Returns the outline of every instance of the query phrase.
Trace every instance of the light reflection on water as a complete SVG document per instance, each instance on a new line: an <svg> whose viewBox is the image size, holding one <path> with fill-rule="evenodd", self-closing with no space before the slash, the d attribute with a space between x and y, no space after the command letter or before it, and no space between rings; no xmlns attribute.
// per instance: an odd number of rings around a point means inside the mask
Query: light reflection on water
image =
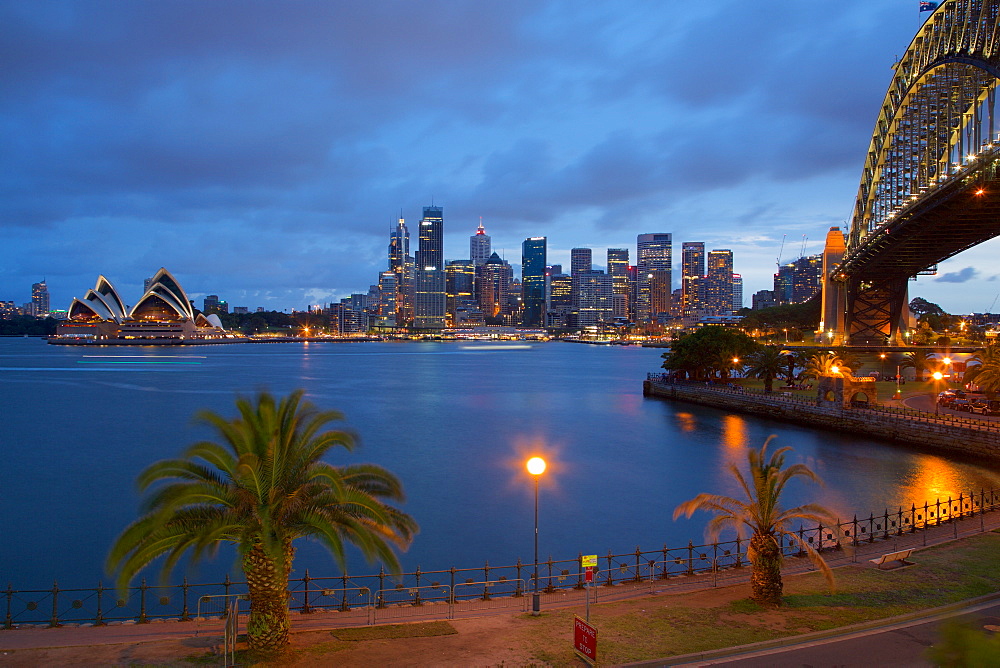
<svg viewBox="0 0 1000 668"><path fill-rule="evenodd" d="M789 462L804 461L826 480L821 490L792 484L786 505L820 500L846 518L1000 484L1000 477L983 467L873 441L641 396L641 380L660 365L660 350L551 343L521 348L491 344L408 343L235 345L198 349L201 365L79 365L83 353L123 357L136 351L47 346L36 339L0 339L0 443L5 460L0 475L0 581L20 586L91 586L102 577L101 564L109 542L136 514L135 476L149 462L178 455L185 446L210 434L190 420L196 411L207 408L231 416L234 395L266 387L279 395L304 386L311 402L342 411L362 442L356 454L334 453L332 463L371 461L387 466L402 479L409 498L404 507L421 524L421 532L403 560L405 568L437 569L509 564L530 558L533 545L533 489L523 461L541 452L551 465L540 481L540 550L556 558L687 544L701 539L706 515L671 521L674 506L702 491L736 495L725 465L744 462L746 447L757 447L771 434L778 435L772 447L793 446ZM315 545L300 543L296 567L316 575L337 574L330 560ZM231 552L190 576L212 580L231 568ZM143 348L142 356L172 356L171 349ZM367 572L372 569L353 557L351 572Z"/></svg>

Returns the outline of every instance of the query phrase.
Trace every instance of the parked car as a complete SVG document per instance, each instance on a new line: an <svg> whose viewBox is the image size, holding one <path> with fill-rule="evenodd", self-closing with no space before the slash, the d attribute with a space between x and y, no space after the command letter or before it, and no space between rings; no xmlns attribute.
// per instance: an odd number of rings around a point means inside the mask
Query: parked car
<svg viewBox="0 0 1000 668"><path fill-rule="evenodd" d="M971 402L967 399L963 398L955 398L948 406L954 410L968 412L970 411L970 406Z"/></svg>
<svg viewBox="0 0 1000 668"><path fill-rule="evenodd" d="M1000 415L1000 400L986 400L982 401L976 401L971 404L970 408L970 412L985 415Z"/></svg>
<svg viewBox="0 0 1000 668"><path fill-rule="evenodd" d="M949 389L938 394L938 404L944 407L952 407L955 400L961 398L965 398L965 394L962 390Z"/></svg>

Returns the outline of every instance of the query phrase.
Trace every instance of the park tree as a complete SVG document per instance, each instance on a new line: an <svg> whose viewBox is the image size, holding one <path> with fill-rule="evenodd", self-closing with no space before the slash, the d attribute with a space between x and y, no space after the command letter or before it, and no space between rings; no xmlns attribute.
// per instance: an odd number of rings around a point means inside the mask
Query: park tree
<svg viewBox="0 0 1000 668"><path fill-rule="evenodd" d="M718 326L707 326L684 336L672 344L670 352L662 354L664 360L662 367L670 371L682 371L690 378L701 379L727 375L734 366L733 358L742 359L760 346L753 339L740 331Z"/></svg>
<svg viewBox="0 0 1000 668"><path fill-rule="evenodd" d="M746 356L745 372L748 376L764 380L766 393L771 393L773 388L773 380L785 370L787 365L786 354L779 346L763 346Z"/></svg>
<svg viewBox="0 0 1000 668"><path fill-rule="evenodd" d="M839 356L832 352L826 352L824 353L816 353L808 359L802 375L807 378L818 378L821 376L833 374L836 366L837 373L846 374L850 374L852 370Z"/></svg>
<svg viewBox="0 0 1000 668"><path fill-rule="evenodd" d="M983 350L978 352L969 358L967 369L964 375L964 381L975 383L984 391L993 396L1000 392L1000 343L992 343Z"/></svg>
<svg viewBox="0 0 1000 668"><path fill-rule="evenodd" d="M920 381L924 380L924 374L933 366L935 359L933 353L926 350L914 350L904 354L903 360L900 364L901 368L913 368L915 373L915 380Z"/></svg>
<svg viewBox="0 0 1000 668"><path fill-rule="evenodd" d="M220 440L194 443L181 458L155 462L139 475L138 486L146 494L141 517L128 526L116 540L107 558L108 571L117 573L117 585L122 594L139 571L161 557L163 579L187 552L195 562L227 543L236 546L247 583L250 602L247 641L251 650L272 651L287 645L289 629L288 578L292 569L296 538L309 537L324 545L341 568L345 570L345 544L354 544L369 561L379 560L395 573L401 569L394 548L405 549L418 528L414 520L391 504L404 500L400 480L383 468L368 464L337 466L323 460L332 448L354 449L355 441L349 431L325 429L328 424L344 418L339 412L321 411L302 399L302 389L278 400L266 392L237 400L238 417L229 419L205 410L197 417L216 431Z"/></svg>
<svg viewBox="0 0 1000 668"><path fill-rule="evenodd" d="M785 455L792 450L787 446L768 453L771 436L759 449L748 449L748 476L733 463L728 468L743 494L744 498L702 493L676 507L673 515L675 520L682 515L689 517L699 509L715 513L706 528L707 541L715 542L723 530L732 529L743 539L749 538L747 556L751 566L751 599L762 606L775 607L782 605L783 584L781 573L782 558L781 541L785 539L801 548L825 577L832 593L835 586L833 572L815 547L796 532L794 523L805 520L833 527L838 526L832 513L821 505L807 504L784 510L781 505L781 496L788 482L794 478L801 477L821 484L819 477L807 466L800 463L785 467Z"/></svg>

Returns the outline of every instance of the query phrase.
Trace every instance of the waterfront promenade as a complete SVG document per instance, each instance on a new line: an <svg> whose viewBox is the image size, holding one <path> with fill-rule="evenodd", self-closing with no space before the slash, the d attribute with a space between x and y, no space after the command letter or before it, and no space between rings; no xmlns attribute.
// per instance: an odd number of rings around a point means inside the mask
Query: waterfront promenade
<svg viewBox="0 0 1000 668"><path fill-rule="evenodd" d="M407 606L415 614L407 616L403 607L395 622L445 622L458 633L396 642L384 638L381 642L364 644L367 653L362 653L361 643L323 658L322 642L330 642L330 631L365 625L357 615L330 611L292 615L293 646L315 648L307 655L314 664L335 661L347 665L361 665L366 660L388 665L459 665L525 658L516 640L515 625L533 623L523 607L502 605L464 610L457 606ZM21 666L45 664L88 665L93 663L148 662L170 665L183 663L184 658L214 652L221 644L223 620L212 618L188 622L132 623L105 626L25 627L0 632L0 666ZM657 607L704 603L705 599L738 600L747 596L748 568L591 589L594 614L609 606L624 605L638 613L653 612ZM854 551L827 551L827 560L832 567L874 569L868 560L891 551L913 549L911 560L919 570L922 559L920 550L991 532L1000 528L1000 510L942 523L921 531L861 542ZM570 589L542 595L543 619L562 619L561 610L583 614L584 599L580 593ZM811 644L847 633L874 632L893 620L882 619L851 628L833 629L803 638ZM807 559L788 558L784 570L787 580L814 570ZM684 658L696 665L748 648L732 648ZM784 633L784 637L750 649L757 651L798 641L794 633ZM554 632L558 644L567 629L540 631L545 637ZM922 618L920 614L907 614L907 622ZM647 665L666 665L669 661L658 661ZM513 634L508 642L502 636L507 632ZM957 603L948 609L962 608Z"/></svg>

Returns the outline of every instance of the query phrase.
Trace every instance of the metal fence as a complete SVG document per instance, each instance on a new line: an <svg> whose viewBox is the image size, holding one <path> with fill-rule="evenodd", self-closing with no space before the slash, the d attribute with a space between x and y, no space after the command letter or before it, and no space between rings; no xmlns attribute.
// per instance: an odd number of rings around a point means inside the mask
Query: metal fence
<svg viewBox="0 0 1000 668"><path fill-rule="evenodd" d="M855 405L848 409L839 409L853 413L864 412L922 423L959 427L972 430L1000 433L1000 421L985 420L972 417L971 412L968 416L949 413L932 413L905 407L898 407L879 404ZM686 380L672 380L663 373L649 372L647 376L647 380L661 387L681 386L737 396L765 398L770 401L799 406L817 408L817 401L815 397L797 396L779 389L767 394L763 389L746 388L739 385Z"/></svg>
<svg viewBox="0 0 1000 668"><path fill-rule="evenodd" d="M507 566L408 572L395 577L386 573L329 577L302 577L289 579L289 608L294 612L338 611L344 624L367 625L390 619L452 618L501 609L526 612L530 592L534 591L533 564L520 562ZM246 596L246 583L227 578L223 582L153 586L145 582L130 588L126 599L118 599L115 590L107 587L63 589L56 583L49 589L15 590L10 583L1 593L5 601L4 629L33 625L56 627L66 624L105 624L128 621L143 623L165 619L187 621L198 615L224 616L213 601ZM821 551L869 543L952 523L957 536L957 520L980 516L980 530L985 530L982 514L1000 508L1000 490L991 489L890 511L855 517L832 526L800 527L795 533L803 543ZM673 579L746 567L747 540L737 540L645 550L599 555L591 592L595 599L615 587L661 587ZM566 600L585 600L585 571L580 566L582 554L568 559L540 561L538 589L550 595L560 595ZM797 542L782 538L781 547L784 556L802 556L804 552Z"/></svg>

